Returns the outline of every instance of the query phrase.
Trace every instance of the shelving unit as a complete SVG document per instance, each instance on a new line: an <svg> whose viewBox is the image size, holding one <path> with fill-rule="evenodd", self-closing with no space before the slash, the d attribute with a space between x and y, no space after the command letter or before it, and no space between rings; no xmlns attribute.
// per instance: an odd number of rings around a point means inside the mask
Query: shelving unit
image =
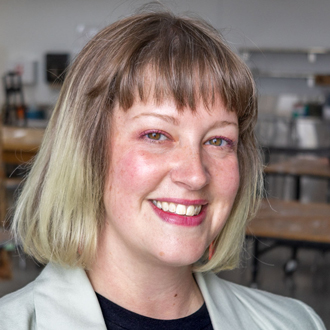
<svg viewBox="0 0 330 330"><path fill-rule="evenodd" d="M306 80L307 86L312 87L316 86L325 87L330 87L330 49L314 47L314 48L303 49L295 48L290 49L286 48L243 48L239 49L239 53L243 59L249 66L253 74L257 78L283 79L288 80Z"/></svg>
<svg viewBox="0 0 330 330"><path fill-rule="evenodd" d="M310 54L319 55L330 54L330 49L326 48L319 47L303 48L244 48L244 47L239 49L240 54L245 53L275 53L300 54Z"/></svg>

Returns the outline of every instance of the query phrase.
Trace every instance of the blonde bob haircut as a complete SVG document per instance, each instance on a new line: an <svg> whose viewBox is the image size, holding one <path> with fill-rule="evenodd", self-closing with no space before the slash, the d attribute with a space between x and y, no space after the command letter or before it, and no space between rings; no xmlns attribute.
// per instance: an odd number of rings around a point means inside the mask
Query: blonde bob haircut
<svg viewBox="0 0 330 330"><path fill-rule="evenodd" d="M199 19L183 16L177 16L167 11L149 11L145 10L109 25L92 38L79 54L69 69L42 144L18 200L12 226L17 239L26 252L41 263L53 262L63 265L89 268L95 259L98 236L104 225L105 213L103 198L107 173L110 165L108 145L112 110L118 105L123 111L128 111L138 97L143 102L152 97L157 104L169 98L174 101L179 111L198 111L197 106L200 101L208 108L220 97L228 110L236 113L239 124L238 154L240 175L240 186L228 221L215 240L215 254L209 262L206 253L194 267L195 272L236 268L244 241L246 224L256 210L261 192L261 162L254 134L257 117L256 89L249 68L229 48L219 33L207 23Z"/></svg>

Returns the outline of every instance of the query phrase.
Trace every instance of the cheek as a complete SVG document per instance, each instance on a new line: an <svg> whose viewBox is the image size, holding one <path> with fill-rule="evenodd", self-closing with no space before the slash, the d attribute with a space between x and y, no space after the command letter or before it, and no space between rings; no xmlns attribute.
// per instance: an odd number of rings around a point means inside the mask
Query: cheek
<svg viewBox="0 0 330 330"><path fill-rule="evenodd" d="M240 178L238 162L237 161L232 165L231 169L228 174L228 188L231 192L233 194L236 196L240 183Z"/></svg>
<svg viewBox="0 0 330 330"><path fill-rule="evenodd" d="M114 169L110 172L109 183L113 189L118 193L123 192L127 195L126 198L130 197L130 193L138 193L142 195L144 191L150 191L151 187L150 186L156 183L162 176L163 171L161 167L162 162L156 156L144 151L127 150L124 154L122 153L113 154L112 160L110 167Z"/></svg>
<svg viewBox="0 0 330 330"><path fill-rule="evenodd" d="M220 195L225 195L230 198L235 197L239 187L240 182L239 167L237 158L234 158L222 163L221 166L217 166L213 173L212 177L216 180L215 185L217 190Z"/></svg>

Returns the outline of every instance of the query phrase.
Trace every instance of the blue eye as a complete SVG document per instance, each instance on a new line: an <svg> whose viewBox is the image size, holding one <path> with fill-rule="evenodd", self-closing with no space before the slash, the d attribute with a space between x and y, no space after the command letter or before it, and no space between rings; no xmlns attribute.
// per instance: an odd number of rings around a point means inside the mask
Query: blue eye
<svg viewBox="0 0 330 330"><path fill-rule="evenodd" d="M147 137L152 140L159 141L166 140L167 138L164 134L157 132L151 132L145 135L147 136Z"/></svg>

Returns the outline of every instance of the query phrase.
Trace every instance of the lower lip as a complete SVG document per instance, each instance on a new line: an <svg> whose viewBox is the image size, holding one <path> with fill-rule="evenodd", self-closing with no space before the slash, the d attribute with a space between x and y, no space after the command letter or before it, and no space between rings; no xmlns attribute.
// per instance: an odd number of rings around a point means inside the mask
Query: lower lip
<svg viewBox="0 0 330 330"><path fill-rule="evenodd" d="M179 215L175 213L172 213L166 212L161 209L160 209L151 202L150 202L152 207L157 215L165 222L176 225L183 226L191 227L200 225L204 220L206 216L206 210L207 206L205 205L202 207L201 212L197 215L193 216Z"/></svg>

